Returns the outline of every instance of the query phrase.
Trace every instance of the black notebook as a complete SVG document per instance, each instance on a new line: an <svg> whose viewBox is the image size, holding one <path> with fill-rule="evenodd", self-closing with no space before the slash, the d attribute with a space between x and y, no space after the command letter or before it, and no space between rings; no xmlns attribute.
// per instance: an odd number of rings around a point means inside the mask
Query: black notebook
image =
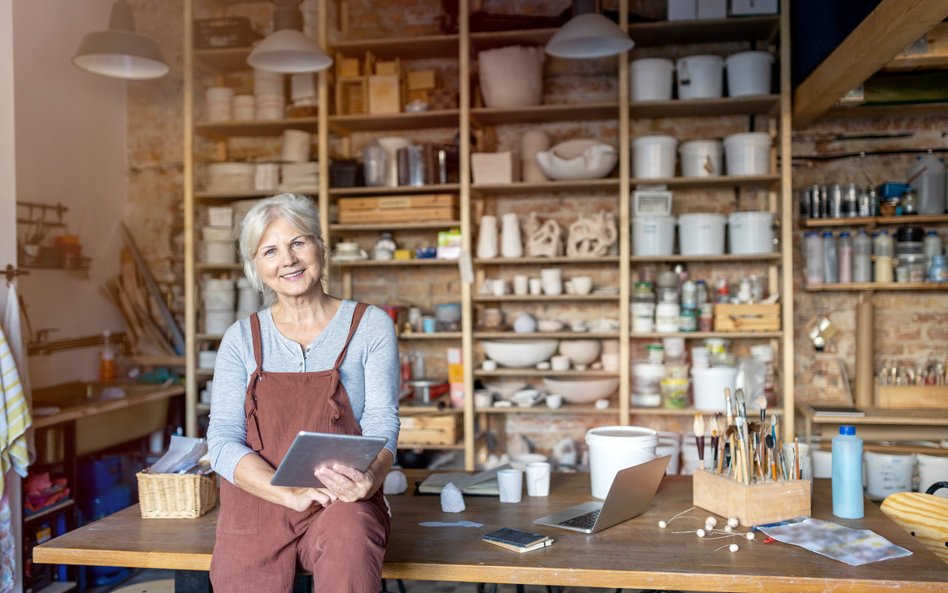
<svg viewBox="0 0 948 593"><path fill-rule="evenodd" d="M553 540L545 535L512 528L502 528L483 535L482 540L495 545L517 552L525 552L545 547L552 544Z"/></svg>

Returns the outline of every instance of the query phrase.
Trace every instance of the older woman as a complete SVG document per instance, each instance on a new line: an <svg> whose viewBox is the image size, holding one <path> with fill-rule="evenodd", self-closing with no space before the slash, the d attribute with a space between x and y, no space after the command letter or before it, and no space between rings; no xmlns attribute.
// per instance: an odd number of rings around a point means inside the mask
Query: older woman
<svg viewBox="0 0 948 593"><path fill-rule="evenodd" d="M326 295L321 285L325 250L315 204L307 197L282 193L257 203L243 219L239 243L246 276L264 295L267 308L230 326L222 339L215 368L208 440L212 465L222 477L220 514L210 576L215 593L285 593L291 590L297 564L313 573L317 591L378 593L381 567L389 532L389 518L380 487L392 464L399 427L397 412L399 371L395 329L388 315L376 308ZM284 488L270 485L270 480L296 434L301 430L381 436L388 442L365 473L340 465L315 471L324 488Z"/></svg>

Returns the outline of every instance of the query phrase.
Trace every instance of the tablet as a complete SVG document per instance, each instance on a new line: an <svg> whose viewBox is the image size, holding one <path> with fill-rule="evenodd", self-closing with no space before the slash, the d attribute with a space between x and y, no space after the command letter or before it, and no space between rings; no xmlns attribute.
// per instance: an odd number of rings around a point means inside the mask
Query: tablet
<svg viewBox="0 0 948 593"><path fill-rule="evenodd" d="M324 487L314 473L318 467L330 466L337 463L352 467L363 472L369 468L387 441L385 438L300 431L294 440L271 480L271 485L291 487Z"/></svg>

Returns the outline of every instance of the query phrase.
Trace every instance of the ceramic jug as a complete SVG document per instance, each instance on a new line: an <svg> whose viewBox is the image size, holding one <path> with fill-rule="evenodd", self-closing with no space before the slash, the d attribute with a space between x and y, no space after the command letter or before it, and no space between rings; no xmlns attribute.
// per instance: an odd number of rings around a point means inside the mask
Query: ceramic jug
<svg viewBox="0 0 948 593"><path fill-rule="evenodd" d="M479 259L491 259L497 257L498 253L498 238L497 217L490 215L485 215L481 219L479 228L477 250L476 254Z"/></svg>
<svg viewBox="0 0 948 593"><path fill-rule="evenodd" d="M506 258L520 258L523 254L523 247L520 230L519 220L515 212L502 215L501 255Z"/></svg>

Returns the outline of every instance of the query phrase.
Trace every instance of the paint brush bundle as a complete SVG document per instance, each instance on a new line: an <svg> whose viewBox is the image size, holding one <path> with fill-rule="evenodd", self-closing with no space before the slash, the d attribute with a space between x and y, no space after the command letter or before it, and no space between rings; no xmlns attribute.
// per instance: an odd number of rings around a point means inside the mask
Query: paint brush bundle
<svg viewBox="0 0 948 593"><path fill-rule="evenodd" d="M761 411L759 424L748 418L745 398L742 389L736 390L733 399L729 389L725 389L726 414L723 419L719 413L707 423L711 434L711 463L709 468L704 462L693 478L693 501L694 505L727 517L737 517L745 527L810 515L810 480L800 480L800 470L796 454L790 459L784 457L780 434L775 416L771 416L770 425L766 424L766 410ZM705 420L696 414L694 426L699 452L703 453ZM796 446L795 437L791 442Z"/></svg>

